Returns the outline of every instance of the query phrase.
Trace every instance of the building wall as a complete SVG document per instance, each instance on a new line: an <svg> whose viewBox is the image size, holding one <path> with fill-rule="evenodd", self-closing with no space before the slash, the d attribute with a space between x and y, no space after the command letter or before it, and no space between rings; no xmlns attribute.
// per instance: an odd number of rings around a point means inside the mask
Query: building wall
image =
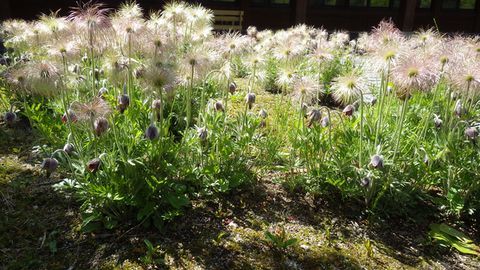
<svg viewBox="0 0 480 270"><path fill-rule="evenodd" d="M291 0L285 5L272 4L275 0L238 0L232 3L219 0L195 0L190 2L198 3L212 9L232 9L244 11L243 25L245 30L248 25L253 25L260 29L277 29L286 28L299 23L304 23L318 27L322 26L329 30L367 31L384 19L391 18L399 28L408 31L415 29L435 26L434 17L440 30L446 32L480 32L480 0L477 0L475 9L469 10L446 10L441 7L441 0L432 0L432 8L424 9L419 8L419 0L403 0L397 8L350 8L347 3L344 7L331 7L314 5L314 0ZM59 10L59 15L67 15L69 7L76 6L76 0L50 0L46 1L36 0L0 0L0 19L12 18L33 19L37 18L39 14ZM166 1L162 0L136 0L145 11L161 9ZM108 7L115 8L123 1L109 0L98 0ZM348 0L342 1L348 3Z"/></svg>

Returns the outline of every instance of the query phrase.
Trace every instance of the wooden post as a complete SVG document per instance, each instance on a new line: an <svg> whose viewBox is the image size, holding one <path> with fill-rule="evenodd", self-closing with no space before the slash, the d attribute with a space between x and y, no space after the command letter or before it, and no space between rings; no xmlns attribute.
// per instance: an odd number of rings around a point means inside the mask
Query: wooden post
<svg viewBox="0 0 480 270"><path fill-rule="evenodd" d="M3 0L1 1L0 2L0 21L6 20L7 19L11 17L10 0Z"/></svg>
<svg viewBox="0 0 480 270"><path fill-rule="evenodd" d="M432 7L431 5L433 17L432 20L435 20L430 23L434 24L435 28L438 26L439 29L437 30L441 31L442 30L440 26L441 25L436 25L442 22L439 19L441 13L441 9L442 1L440 0L432 0Z"/></svg>
<svg viewBox="0 0 480 270"><path fill-rule="evenodd" d="M401 10L401 29L408 32L413 30L414 25L415 13L417 5L417 0L404 0L406 1L402 1Z"/></svg>
<svg viewBox="0 0 480 270"><path fill-rule="evenodd" d="M245 32L249 25L249 17L250 0L240 0L240 10L244 11L243 12L242 28L242 32Z"/></svg>
<svg viewBox="0 0 480 270"><path fill-rule="evenodd" d="M476 2L475 9L475 21L473 29L473 32L480 32L480 1L477 0Z"/></svg>
<svg viewBox="0 0 480 270"><path fill-rule="evenodd" d="M306 0L296 0L295 11L295 24L304 24L306 21L307 5L308 1Z"/></svg>

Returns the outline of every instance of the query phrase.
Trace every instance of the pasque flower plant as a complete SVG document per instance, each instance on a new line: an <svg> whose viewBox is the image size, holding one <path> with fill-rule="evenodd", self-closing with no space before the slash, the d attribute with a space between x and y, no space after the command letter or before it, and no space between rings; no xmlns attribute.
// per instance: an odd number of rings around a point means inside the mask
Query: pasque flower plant
<svg viewBox="0 0 480 270"><path fill-rule="evenodd" d="M14 128L20 116L25 118L58 150L45 156L42 168L50 178L53 172L67 174L77 182L71 191L83 201L84 230L92 230L101 225L111 229L127 217L158 226L180 214L191 198L214 196L248 186L255 178L273 170L279 171L287 185L297 185L309 192L320 193L334 190L346 198L363 198L368 208L375 210L392 202L407 204L411 194L429 194L429 189L440 188L445 208L453 213L470 212L480 204L479 185L472 182L480 173L475 166L480 160L478 153L478 102L479 96L478 39L442 36L435 30L422 31L407 37L388 20L353 41L343 32L331 33L302 25L275 32L249 27L246 35L229 33L213 35L212 12L200 6L174 1L163 10L146 16L136 3L123 4L116 12L90 2L74 8L69 16L44 15L34 22L12 20L3 22L1 32L12 60L3 75L9 96L3 119L8 128Z"/></svg>

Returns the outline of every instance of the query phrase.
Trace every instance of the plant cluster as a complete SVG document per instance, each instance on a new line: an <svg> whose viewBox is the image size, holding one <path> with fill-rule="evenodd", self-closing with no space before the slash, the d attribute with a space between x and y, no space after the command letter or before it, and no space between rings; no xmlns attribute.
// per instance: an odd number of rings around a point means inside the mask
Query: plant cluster
<svg viewBox="0 0 480 270"><path fill-rule="evenodd" d="M344 32L331 33L302 25L276 32L249 27L246 35L235 33L214 34L212 30L213 13L201 7L183 3L169 3L161 13L153 12L146 18L136 3L124 4L115 12L97 4L87 3L73 9L68 17L44 15L34 22L15 20L5 21L1 29L8 52L4 58L8 65L3 72L8 93L4 122L11 128L22 115L58 150L48 154L41 166L48 177L60 167L72 174L68 185L83 202L84 228L93 229L102 224L111 229L127 215L157 225L178 215L191 198L230 192L252 181L257 173L274 170L283 172L286 183L317 193L334 190L346 198L363 198L368 209L392 206L406 206L419 196L435 202L455 214L474 214L480 203L478 133L478 93L480 89L480 43L477 37L445 36L433 30L420 31L408 37L386 20L354 41Z"/></svg>

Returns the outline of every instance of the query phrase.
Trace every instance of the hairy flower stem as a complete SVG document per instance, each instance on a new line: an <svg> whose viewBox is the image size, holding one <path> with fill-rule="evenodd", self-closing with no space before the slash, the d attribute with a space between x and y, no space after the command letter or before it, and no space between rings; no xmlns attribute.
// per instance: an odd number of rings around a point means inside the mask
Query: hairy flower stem
<svg viewBox="0 0 480 270"><path fill-rule="evenodd" d="M253 68L252 74L252 78L250 78L248 89L248 93L251 93L255 82L256 72L256 63L254 63Z"/></svg>
<svg viewBox="0 0 480 270"><path fill-rule="evenodd" d="M131 60L132 56L131 35L130 33L127 34L128 52L128 75L127 73L128 94L131 100L133 101L134 99L132 91L133 86L132 75L132 69ZM132 101L130 105L132 105L135 103L133 102Z"/></svg>
<svg viewBox="0 0 480 270"><path fill-rule="evenodd" d="M474 91L470 91L471 81L469 81L467 82L466 95L466 103L467 101L466 108L466 112L469 114L471 110L473 102L474 96Z"/></svg>
<svg viewBox="0 0 480 270"><path fill-rule="evenodd" d="M92 97L95 97L96 93L95 80L95 61L94 56L95 58L94 51L94 39L93 26L89 25L88 32L89 30L89 38L90 58L91 69L92 89Z"/></svg>
<svg viewBox="0 0 480 270"><path fill-rule="evenodd" d="M317 104L320 104L320 100L322 85L322 75L321 71L322 63L323 62L319 61L318 70L319 68L318 75L318 83L317 100Z"/></svg>
<svg viewBox="0 0 480 270"><path fill-rule="evenodd" d="M363 145L364 121L364 117L363 92L361 91L359 91L360 95L360 128L359 147L359 168L362 168L363 163L362 161Z"/></svg>
<svg viewBox="0 0 480 270"><path fill-rule="evenodd" d="M127 160L127 157L121 143L120 142L118 137L118 133L113 118L112 119L113 122L112 127L115 143L121 155L122 160L125 161Z"/></svg>
<svg viewBox="0 0 480 270"><path fill-rule="evenodd" d="M435 104L437 98L437 94L439 87L440 83L438 83L435 87L433 91L433 95L430 106L429 105L428 111L424 118L421 126L422 128L420 134L420 140L422 141L425 139L427 128L429 125L429 120L433 119L432 118L433 113Z"/></svg>
<svg viewBox="0 0 480 270"><path fill-rule="evenodd" d="M377 122L375 134L375 140L374 147L376 147L380 142L380 135L382 127L382 123L384 111L385 101L387 93L388 84L390 71L390 62L388 62L386 74L382 74L382 78L381 85L379 93L380 93L380 102L377 113Z"/></svg>
<svg viewBox="0 0 480 270"><path fill-rule="evenodd" d="M396 138L394 152L392 160L392 163L396 162L395 161L396 155L397 155L401 139L402 131L405 117L408 107L408 97L406 97L401 108L401 114L398 127L396 133Z"/></svg>
<svg viewBox="0 0 480 270"><path fill-rule="evenodd" d="M186 101L187 99L186 110L187 117L186 124L186 128L188 128L190 126L192 113L192 99L193 85L194 79L195 65L193 64L191 64L190 85L188 89L187 90L187 94Z"/></svg>
<svg viewBox="0 0 480 270"><path fill-rule="evenodd" d="M449 130L450 126L450 121L452 113L451 108L450 110L452 98L452 89L451 87L447 85L447 87L445 96L447 99L447 103L445 108L445 112L444 119L448 123L447 127Z"/></svg>

